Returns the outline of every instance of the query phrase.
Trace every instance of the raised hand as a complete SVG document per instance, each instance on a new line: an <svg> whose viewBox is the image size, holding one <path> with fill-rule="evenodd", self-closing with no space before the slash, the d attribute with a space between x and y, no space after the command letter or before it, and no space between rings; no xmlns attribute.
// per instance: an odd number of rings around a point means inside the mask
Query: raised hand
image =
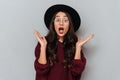
<svg viewBox="0 0 120 80"><path fill-rule="evenodd" d="M79 39L78 40L76 44L76 47L80 47L88 41L93 38L93 36L95 35L91 34L89 36L85 38Z"/></svg>
<svg viewBox="0 0 120 80"><path fill-rule="evenodd" d="M79 39L78 37L78 40L76 44L76 50L74 59L81 59L81 48L83 45L84 44L88 41L93 38L93 34L90 34L88 37Z"/></svg>
<svg viewBox="0 0 120 80"><path fill-rule="evenodd" d="M47 43L47 42L44 36L41 36L39 32L36 30L34 30L34 34L38 41L41 45L41 47L46 47Z"/></svg>

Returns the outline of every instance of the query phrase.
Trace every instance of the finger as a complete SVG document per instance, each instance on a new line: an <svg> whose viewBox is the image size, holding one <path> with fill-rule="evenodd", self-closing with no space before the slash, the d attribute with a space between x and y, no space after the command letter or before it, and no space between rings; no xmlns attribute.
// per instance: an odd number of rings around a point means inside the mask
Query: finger
<svg viewBox="0 0 120 80"><path fill-rule="evenodd" d="M42 39L42 38L38 31L36 29L34 32L35 36L40 43Z"/></svg>
<svg viewBox="0 0 120 80"><path fill-rule="evenodd" d="M34 30L34 35L37 36L37 30Z"/></svg>
<svg viewBox="0 0 120 80"><path fill-rule="evenodd" d="M40 42L42 41L40 40L42 40L40 36L36 35L37 40Z"/></svg>
<svg viewBox="0 0 120 80"><path fill-rule="evenodd" d="M34 30L34 34L37 34L39 32L36 30Z"/></svg>
<svg viewBox="0 0 120 80"><path fill-rule="evenodd" d="M35 31L35 35L38 40L42 40L43 38L39 33L38 31Z"/></svg>
<svg viewBox="0 0 120 80"><path fill-rule="evenodd" d="M36 30L34 30L34 34L41 37L40 33Z"/></svg>
<svg viewBox="0 0 120 80"><path fill-rule="evenodd" d="M92 39L94 35L95 34L91 34L88 36L88 40Z"/></svg>
<svg viewBox="0 0 120 80"><path fill-rule="evenodd" d="M86 42L93 38L93 36L95 35L91 34L85 39L85 43Z"/></svg>
<svg viewBox="0 0 120 80"><path fill-rule="evenodd" d="M45 37L43 37L44 42L47 43L47 41Z"/></svg>
<svg viewBox="0 0 120 80"><path fill-rule="evenodd" d="M45 37L42 37L44 41L45 39L46 41Z"/></svg>

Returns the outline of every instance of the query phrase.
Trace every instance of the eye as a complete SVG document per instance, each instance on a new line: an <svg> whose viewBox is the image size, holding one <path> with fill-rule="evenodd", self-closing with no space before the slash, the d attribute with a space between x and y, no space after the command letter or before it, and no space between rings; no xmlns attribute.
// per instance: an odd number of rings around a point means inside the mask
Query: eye
<svg viewBox="0 0 120 80"><path fill-rule="evenodd" d="M68 19L65 19L64 22L68 22Z"/></svg>
<svg viewBox="0 0 120 80"><path fill-rule="evenodd" d="M55 19L55 22L60 22L60 19Z"/></svg>
<svg viewBox="0 0 120 80"><path fill-rule="evenodd" d="M65 22L65 23L69 21L68 19L64 19L63 22Z"/></svg>

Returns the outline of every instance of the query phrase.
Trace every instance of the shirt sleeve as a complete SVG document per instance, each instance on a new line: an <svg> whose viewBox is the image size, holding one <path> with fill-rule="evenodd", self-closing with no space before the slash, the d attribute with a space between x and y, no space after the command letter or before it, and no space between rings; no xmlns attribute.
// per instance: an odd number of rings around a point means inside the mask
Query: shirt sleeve
<svg viewBox="0 0 120 80"><path fill-rule="evenodd" d="M36 58L34 63L34 67L36 71L36 74L39 75L43 75L47 74L49 70L49 66L48 63L44 64L40 64L38 61L40 54L40 44L38 43L35 49L35 58Z"/></svg>
<svg viewBox="0 0 120 80"><path fill-rule="evenodd" d="M72 68L71 66L70 70L72 74L72 75L76 76L81 75L85 68L86 62L86 58L84 56L83 52L81 50L81 59L74 59L72 62Z"/></svg>

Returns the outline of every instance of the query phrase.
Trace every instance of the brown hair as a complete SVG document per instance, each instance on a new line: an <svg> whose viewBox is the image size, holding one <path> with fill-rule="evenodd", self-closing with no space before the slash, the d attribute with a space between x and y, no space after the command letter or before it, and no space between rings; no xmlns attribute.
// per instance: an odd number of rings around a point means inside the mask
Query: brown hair
<svg viewBox="0 0 120 80"><path fill-rule="evenodd" d="M69 67L73 64L71 63L74 57L75 53L75 48L76 50L75 45L77 41L77 37L74 31L74 27L70 16L67 12L63 11L61 12L64 12L66 14L69 20L70 25L69 23L69 29L65 36L64 37L63 43L64 55L64 59L63 63L64 67ZM47 49L46 54L47 52L47 58L49 61L51 66L55 64L57 61L57 57L56 56L57 50L58 38L56 37L58 37L56 32L54 28L54 21L55 17L58 12L55 14L54 15L51 21L49 31L47 35L46 34L46 39L48 43L47 45Z"/></svg>

